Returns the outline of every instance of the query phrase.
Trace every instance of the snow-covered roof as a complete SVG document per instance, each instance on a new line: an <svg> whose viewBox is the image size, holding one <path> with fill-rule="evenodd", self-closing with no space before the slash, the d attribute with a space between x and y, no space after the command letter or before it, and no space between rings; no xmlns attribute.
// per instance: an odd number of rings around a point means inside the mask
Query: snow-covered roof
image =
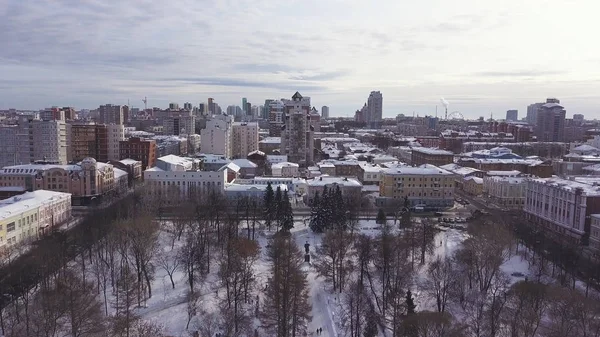
<svg viewBox="0 0 600 337"><path fill-rule="evenodd" d="M127 165L133 165L140 162L140 161L129 158L125 159L123 159L118 162L122 162L120 163Z"/></svg>
<svg viewBox="0 0 600 337"><path fill-rule="evenodd" d="M526 178L522 177L518 177L500 176L490 176L492 177L487 177L486 180L488 180L510 184L521 184L526 182Z"/></svg>
<svg viewBox="0 0 600 337"><path fill-rule="evenodd" d="M554 176L550 178L544 178L530 179L529 181L536 183L543 184L549 186L556 187L568 191L572 191L576 189L581 189L584 194L588 196L600 196L600 177L570 177L570 179L565 179Z"/></svg>
<svg viewBox="0 0 600 337"><path fill-rule="evenodd" d="M516 170L505 171L491 170L492 171L487 171L487 176L518 176L522 174L520 171Z"/></svg>
<svg viewBox="0 0 600 337"><path fill-rule="evenodd" d="M435 148L421 147L413 147L412 150L414 152L418 152L430 155L453 155L453 153L449 151L444 150Z"/></svg>
<svg viewBox="0 0 600 337"><path fill-rule="evenodd" d="M231 162L242 168L256 168L258 165L247 159L236 159Z"/></svg>
<svg viewBox="0 0 600 337"><path fill-rule="evenodd" d="M225 186L225 190L226 192L230 192L237 191L235 192L254 191L266 191L268 185L256 184L249 185L247 184L237 184L233 183L235 184L226 184ZM288 190L287 185L285 184L278 184L280 185L276 185L272 186L273 190L276 190L278 187L282 190L280 191L284 191Z"/></svg>
<svg viewBox="0 0 600 337"><path fill-rule="evenodd" d="M471 176L469 177L464 178L465 181L472 181L476 183L477 184L483 184L483 179L478 177Z"/></svg>
<svg viewBox="0 0 600 337"><path fill-rule="evenodd" d="M294 167L298 168L300 164L288 162L280 162L272 165L272 169L280 169L284 167Z"/></svg>
<svg viewBox="0 0 600 337"><path fill-rule="evenodd" d="M308 186L323 186L333 184L335 184L352 187L351 186L361 187L363 185L359 181L353 178L341 177L335 177L326 175L322 175L306 182Z"/></svg>
<svg viewBox="0 0 600 337"><path fill-rule="evenodd" d="M70 198L71 194L67 193L44 190L37 190L32 192L27 192L17 196L2 200L0 200L0 219L6 219L35 208L54 201Z"/></svg>
<svg viewBox="0 0 600 337"><path fill-rule="evenodd" d="M544 163L544 161L536 159L509 159L487 158L466 158L461 160L471 162L483 164L490 164L494 163L503 164L523 164L531 166L536 166Z"/></svg>
<svg viewBox="0 0 600 337"><path fill-rule="evenodd" d="M260 143L279 144L281 143L281 137L268 137L264 139L260 141L258 142Z"/></svg>
<svg viewBox="0 0 600 337"><path fill-rule="evenodd" d="M547 103L541 106L547 108L551 108L558 107L562 108L564 107L557 103Z"/></svg>
<svg viewBox="0 0 600 337"><path fill-rule="evenodd" d="M452 173L439 167L433 165L425 164L418 167L402 166L387 169L384 172L389 175L452 175Z"/></svg>
<svg viewBox="0 0 600 337"><path fill-rule="evenodd" d="M113 167L114 172L114 176L115 180L127 175L129 174L125 171L115 167L114 169Z"/></svg>
<svg viewBox="0 0 600 337"><path fill-rule="evenodd" d="M227 164L218 169L218 171L222 171L226 169L228 169L235 172L239 172L240 168L238 165L232 162L231 162Z"/></svg>
<svg viewBox="0 0 600 337"><path fill-rule="evenodd" d="M359 140L355 138L337 137L323 137L325 138L321 138L321 142L323 143L327 142L328 143L356 143L360 142Z"/></svg>
<svg viewBox="0 0 600 337"><path fill-rule="evenodd" d="M18 174L16 175L29 174L34 175L40 171L44 171L57 168L62 169L66 171L78 171L82 170L81 164L83 161L81 163L75 164L62 165L58 164L31 164L19 165L7 166L1 169L0 170L0 174ZM94 161L93 162L96 166L96 168L101 170L108 168L112 168L113 166L109 164ZM89 161L94 158L87 158L83 160L85 161L87 159Z"/></svg>
<svg viewBox="0 0 600 337"><path fill-rule="evenodd" d="M158 160L159 160L172 165L180 165L185 166L192 163L193 159L170 154L162 157L159 157Z"/></svg>
<svg viewBox="0 0 600 337"><path fill-rule="evenodd" d="M585 152L592 151L596 151L600 152L600 150L597 148L593 146L587 144L583 144L578 146L573 149L575 151Z"/></svg>

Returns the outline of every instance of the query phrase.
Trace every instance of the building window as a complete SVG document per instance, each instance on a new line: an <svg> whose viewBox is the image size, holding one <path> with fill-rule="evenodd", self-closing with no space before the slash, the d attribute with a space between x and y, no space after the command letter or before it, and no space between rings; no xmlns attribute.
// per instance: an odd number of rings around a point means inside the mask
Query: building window
<svg viewBox="0 0 600 337"><path fill-rule="evenodd" d="M11 232L15 230L15 223L13 222L7 225L7 232Z"/></svg>

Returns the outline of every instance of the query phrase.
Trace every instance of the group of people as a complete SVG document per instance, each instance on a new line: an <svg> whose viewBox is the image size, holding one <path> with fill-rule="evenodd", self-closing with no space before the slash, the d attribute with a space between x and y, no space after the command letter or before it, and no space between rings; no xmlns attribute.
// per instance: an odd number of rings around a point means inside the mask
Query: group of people
<svg viewBox="0 0 600 337"><path fill-rule="evenodd" d="M319 327L316 331L316 335L321 335L323 331L322 326L320 329Z"/></svg>

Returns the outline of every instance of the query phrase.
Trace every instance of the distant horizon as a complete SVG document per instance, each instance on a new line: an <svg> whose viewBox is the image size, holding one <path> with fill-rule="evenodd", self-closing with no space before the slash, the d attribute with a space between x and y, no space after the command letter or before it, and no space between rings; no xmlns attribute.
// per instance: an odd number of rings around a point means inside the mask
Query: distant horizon
<svg viewBox="0 0 600 337"><path fill-rule="evenodd" d="M597 19L586 1L576 0L567 3L551 0L543 3L512 0L480 3L473 0L409 2L385 0L374 3L355 0L312 0L288 2L269 0L255 0L190 2L186 0L140 3L136 1L100 2L93 0L80 0L75 4L65 0L41 0L33 2L6 0L0 4L0 43L8 47L0 49L0 108L36 110L57 104L91 109L105 103L126 104L128 98L134 107L143 107L142 98L148 97L150 106L166 107L169 102L191 102L194 106L212 97L223 107L241 104L242 96L258 106L267 98L291 97L295 91L311 97L314 107L330 106L330 116L351 117L364 103L372 89L383 93L383 117L401 114L435 115L436 104L440 115L442 96L450 102L449 111L459 111L468 118L503 116L507 110L518 109L520 118L525 115L527 105L553 97L560 99L568 114L583 114L589 119L600 118L600 55L591 23Z"/></svg>

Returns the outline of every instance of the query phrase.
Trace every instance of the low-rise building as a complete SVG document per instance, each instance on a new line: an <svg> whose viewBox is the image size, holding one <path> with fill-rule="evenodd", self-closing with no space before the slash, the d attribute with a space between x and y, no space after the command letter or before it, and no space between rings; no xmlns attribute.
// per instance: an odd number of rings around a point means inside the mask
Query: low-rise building
<svg viewBox="0 0 600 337"><path fill-rule="evenodd" d="M256 176L257 174L257 169L258 165L247 159L236 159L231 162L235 164L240 168L239 173L239 177L244 179L248 178L252 178Z"/></svg>
<svg viewBox="0 0 600 337"><path fill-rule="evenodd" d="M225 187L225 194L228 199L233 200L246 198L257 199L263 200L267 187L267 185L262 185L254 184L250 185L246 184L227 184ZM272 185L274 192L278 187L283 192L288 190L287 185L283 184L278 185Z"/></svg>
<svg viewBox="0 0 600 337"><path fill-rule="evenodd" d="M155 167L144 171L144 179L149 189L148 193L162 205L168 206L177 204L184 200L195 198L213 191L222 194L224 190L227 180L227 170L215 171L199 171L200 160L172 155L158 158Z"/></svg>
<svg viewBox="0 0 600 337"><path fill-rule="evenodd" d="M493 203L504 208L518 209L522 209L525 202L526 188L527 183L525 178L514 176L487 176L483 178L484 187L484 191Z"/></svg>
<svg viewBox="0 0 600 337"><path fill-rule="evenodd" d="M463 186L463 190L467 193L471 195L478 196L482 194L483 194L483 179L478 177L473 176L469 176L469 177L464 178Z"/></svg>
<svg viewBox="0 0 600 337"><path fill-rule="evenodd" d="M305 202L310 205L313 201L317 192L321 197L326 187L328 191L335 191L339 186L343 198L352 205L359 201L360 199L362 189L362 185L358 180L346 177L334 177L323 175L306 182L307 192Z"/></svg>
<svg viewBox="0 0 600 337"><path fill-rule="evenodd" d="M0 170L0 187L4 186L21 187L28 191L45 190L67 193L72 194L72 200L74 205L85 205L91 203L99 202L102 198L115 193L115 175L113 165L98 162L93 158L86 158L79 163L68 165L40 164L17 165L5 167Z"/></svg>
<svg viewBox="0 0 600 337"><path fill-rule="evenodd" d="M514 159L493 159L471 158L462 158L456 163L459 165L473 168L484 171L508 171L517 170L523 173L544 178L553 176L553 167L551 163L536 158Z"/></svg>
<svg viewBox="0 0 600 337"><path fill-rule="evenodd" d="M383 175L385 168L378 165L374 165L367 163L361 163L360 168L361 172L358 176L359 180L361 181L363 185L379 185Z"/></svg>
<svg viewBox="0 0 600 337"><path fill-rule="evenodd" d="M376 205L379 207L396 209L404 204L405 197L411 206L422 206L430 208L439 208L452 207L454 204L454 184L455 174L448 171L432 165L423 165L419 167L399 166L388 169L384 171L380 185L380 197L376 199Z"/></svg>
<svg viewBox="0 0 600 337"><path fill-rule="evenodd" d="M258 144L258 149L268 155L274 154L273 152L280 149L281 147L281 137L267 137L264 139L259 141Z"/></svg>
<svg viewBox="0 0 600 337"><path fill-rule="evenodd" d="M281 163L273 164L271 167L271 172L273 176L278 177L298 177L299 175L299 165L295 163L287 162L279 162Z"/></svg>
<svg viewBox="0 0 600 337"><path fill-rule="evenodd" d="M527 219L554 234L558 238L576 244L587 244L586 239L590 236L591 214L600 214L600 177L570 177L566 179L553 177L549 178L528 179L527 183L524 209Z"/></svg>
<svg viewBox="0 0 600 337"><path fill-rule="evenodd" d="M59 226L71 220L71 195L68 193L57 192L42 190L32 192L28 192L21 195L12 197L8 199L0 200L0 251L16 244L30 242L36 240L42 235L48 232L51 228Z"/></svg>
<svg viewBox="0 0 600 337"><path fill-rule="evenodd" d="M424 147L413 147L411 155L411 164L414 166L419 166L425 164L440 166L448 164L453 163L454 159L454 154L449 151Z"/></svg>

